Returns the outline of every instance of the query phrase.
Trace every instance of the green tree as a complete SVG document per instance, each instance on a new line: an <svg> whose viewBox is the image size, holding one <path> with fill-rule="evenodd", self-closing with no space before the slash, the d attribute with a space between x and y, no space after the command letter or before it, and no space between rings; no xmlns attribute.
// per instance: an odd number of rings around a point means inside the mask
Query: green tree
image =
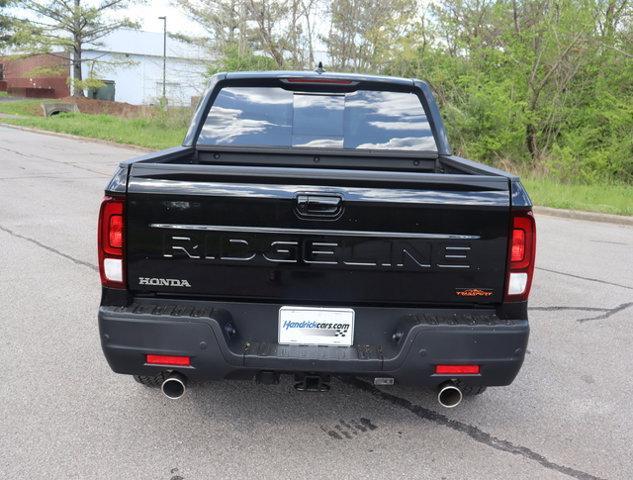
<svg viewBox="0 0 633 480"><path fill-rule="evenodd" d="M237 44L227 44L222 52L222 55L210 65L207 71L209 75L224 71L245 71L274 70L277 66L275 60L268 56L255 54L249 51L241 53Z"/></svg>
<svg viewBox="0 0 633 480"><path fill-rule="evenodd" d="M138 28L139 24L126 17L112 17L111 13L123 10L132 4L134 0L101 0L99 4L89 3L85 0L19 0L17 5L26 13L31 15L22 15L19 19L23 32L28 30L33 50L40 51L48 51L55 47L60 47L70 52L70 66L73 72L72 77L74 84L74 96L84 96L83 88L95 79L83 79L82 66L87 61L93 64L99 61L93 59L87 60L83 58L83 49L86 44L99 45L100 40L107 35L121 28Z"/></svg>
<svg viewBox="0 0 633 480"><path fill-rule="evenodd" d="M260 65L264 56L273 60L272 68L310 68L314 61L313 26L317 0L176 0L186 13L208 32L207 44L211 45L213 54L221 57L214 63L236 63L240 65Z"/></svg>
<svg viewBox="0 0 633 480"><path fill-rule="evenodd" d="M632 9L630 0L546 0L530 1L508 0L443 0L434 4L432 14L406 37L398 56L387 67L388 73L422 77L429 80L437 94L447 120L454 146L462 154L517 170L554 175L562 179L633 181L633 157L633 60Z"/></svg>
<svg viewBox="0 0 633 480"><path fill-rule="evenodd" d="M13 0L0 0L0 50L6 47L15 43L15 22L14 18L6 13L7 9L11 6Z"/></svg>
<svg viewBox="0 0 633 480"><path fill-rule="evenodd" d="M415 16L417 4L414 0L395 0L388 2L381 0L337 0L331 2L329 7L330 25L328 35L321 37L326 46L332 67L338 70L367 72L384 69L397 53L398 42L415 24L411 21Z"/></svg>

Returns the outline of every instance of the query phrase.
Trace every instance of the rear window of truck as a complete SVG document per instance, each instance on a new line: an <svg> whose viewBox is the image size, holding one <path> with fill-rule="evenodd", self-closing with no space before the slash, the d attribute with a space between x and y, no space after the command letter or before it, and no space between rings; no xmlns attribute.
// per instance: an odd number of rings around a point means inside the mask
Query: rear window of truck
<svg viewBox="0 0 633 480"><path fill-rule="evenodd" d="M278 87L224 87L218 94L210 110L198 140L201 145L262 147L286 148L290 147L363 150L410 150L436 152L437 148L423 107L418 97L414 93L363 90L347 93L322 93L289 91Z"/></svg>

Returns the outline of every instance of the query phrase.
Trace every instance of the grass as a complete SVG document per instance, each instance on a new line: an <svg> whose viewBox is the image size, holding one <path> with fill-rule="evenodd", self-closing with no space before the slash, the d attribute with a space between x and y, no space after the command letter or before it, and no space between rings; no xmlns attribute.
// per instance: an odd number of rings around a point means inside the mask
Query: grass
<svg viewBox="0 0 633 480"><path fill-rule="evenodd" d="M187 129L190 112L175 110L167 113L159 111L157 114L138 118L123 118L110 115L62 114L47 118L38 115L42 100L22 100L11 102L0 102L0 112L23 116L25 118L1 118L0 122L92 138L100 139L154 149L162 149L181 144ZM537 205L566 209L600 212L624 215L633 215L633 186L604 184L583 185L579 184L564 184L548 179L527 177L522 180L533 202Z"/></svg>
<svg viewBox="0 0 633 480"><path fill-rule="evenodd" d="M633 186L627 185L614 185L606 183L600 183L587 185L581 184L564 184L549 179L527 178L522 178L522 182L526 188L534 204L544 206L556 208L608 213L622 215L633 215Z"/></svg>
<svg viewBox="0 0 633 480"><path fill-rule="evenodd" d="M37 128L50 131L57 132L139 146L157 150L171 147L182 144L187 128L174 128L151 119L141 118L124 119L106 115L92 115L77 113L79 114L61 114L47 118L42 117L4 118L0 121L10 124Z"/></svg>
<svg viewBox="0 0 633 480"><path fill-rule="evenodd" d="M6 101L0 102L0 112L3 113L15 115L19 115L34 116L42 114L41 106L42 100L15 100L13 101Z"/></svg>
<svg viewBox="0 0 633 480"><path fill-rule="evenodd" d="M12 102L0 102L0 112L21 116L24 118L1 118L1 122L22 126L104 140L125 144L135 145L152 149L162 149L182 144L188 125L188 118L184 119L181 113L171 116L159 113L153 115L135 118L126 118L109 115L94 115L78 113L61 114L46 118L37 114L41 104L42 100L23 100Z"/></svg>

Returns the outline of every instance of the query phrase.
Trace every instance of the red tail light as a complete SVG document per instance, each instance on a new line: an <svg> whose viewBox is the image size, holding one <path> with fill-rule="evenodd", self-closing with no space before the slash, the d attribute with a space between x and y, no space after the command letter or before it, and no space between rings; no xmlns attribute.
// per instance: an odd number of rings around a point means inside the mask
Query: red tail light
<svg viewBox="0 0 633 480"><path fill-rule="evenodd" d="M525 255L525 230L519 228L515 228L512 232L511 262L517 262L523 260Z"/></svg>
<svg viewBox="0 0 633 480"><path fill-rule="evenodd" d="M114 214L110 216L109 233L109 246L113 248L123 248L123 216L119 214Z"/></svg>
<svg viewBox="0 0 633 480"><path fill-rule="evenodd" d="M532 281L534 267L536 240L536 228L532 211L517 211L512 213L512 226L509 243L509 261L508 274L505 297L506 301L523 301L528 299Z"/></svg>
<svg viewBox="0 0 633 480"><path fill-rule="evenodd" d="M123 253L124 237L124 200L121 198L106 196L102 201L99 218L98 237L99 271L100 269L101 282L103 286L115 288L124 288L124 257Z"/></svg>

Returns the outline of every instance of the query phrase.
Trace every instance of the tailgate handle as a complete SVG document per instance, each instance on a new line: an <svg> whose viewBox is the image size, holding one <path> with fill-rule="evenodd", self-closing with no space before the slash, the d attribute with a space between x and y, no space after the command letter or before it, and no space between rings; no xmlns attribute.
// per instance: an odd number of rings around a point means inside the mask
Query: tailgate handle
<svg viewBox="0 0 633 480"><path fill-rule="evenodd" d="M301 217L306 217L315 218L313 217L329 218L338 217L342 210L342 200L340 196L332 195L311 195L301 194L297 196L297 203L296 208L297 214Z"/></svg>

